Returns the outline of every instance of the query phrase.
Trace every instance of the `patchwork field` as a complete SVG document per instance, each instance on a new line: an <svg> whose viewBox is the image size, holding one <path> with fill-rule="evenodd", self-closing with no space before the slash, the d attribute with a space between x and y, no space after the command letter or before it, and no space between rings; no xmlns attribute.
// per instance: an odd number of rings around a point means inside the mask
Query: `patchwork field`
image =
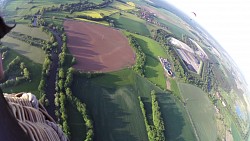
<svg viewBox="0 0 250 141"><path fill-rule="evenodd" d="M119 31L105 26L83 22L76 21L70 20L64 21L64 26L68 39L67 45L71 53L76 57L77 63L74 67L79 70L95 72L106 72L118 70L133 65L135 61L135 55L132 49L129 45L128 41L124 35Z"/></svg>
<svg viewBox="0 0 250 141"><path fill-rule="evenodd" d="M14 32L18 32L26 35L33 36L31 37L41 39L43 40L47 40L45 41L49 40L49 36L39 28L34 27L30 27L27 25L21 24L17 24L16 27L11 31Z"/></svg>
<svg viewBox="0 0 250 141"><path fill-rule="evenodd" d="M171 94L167 93L156 87L146 79L139 76L133 71L129 69L127 69L117 72L107 73L97 77L89 79L80 75L74 75L73 87L72 88L73 94L83 101L88 107L88 109L94 121L95 131L95 141L117 141L115 140L123 141L146 141L148 140L144 122L139 104L138 97L140 95L145 103L145 107L147 111L152 111L150 103L151 100L150 91L154 89L157 93L157 97L159 100L159 106L161 107L162 117L164 118L165 134L167 140L183 140L194 141L195 139L192 128L190 124L182 104L177 100Z"/></svg>
<svg viewBox="0 0 250 141"><path fill-rule="evenodd" d="M18 40L8 36L6 36L1 40L3 44L3 45L8 47L27 57L31 60L32 60L36 63L42 64L44 60L45 56L45 55L44 51L40 48L33 46L27 43L20 40ZM31 36L34 38L36 38L44 40L48 40L49 36L47 35L38 28L33 28L29 27L26 25L18 24L12 31Z"/></svg>
<svg viewBox="0 0 250 141"><path fill-rule="evenodd" d="M109 26L109 23L105 21L94 21L86 19L80 18L75 18L73 19L85 22L88 22L96 24L98 24L102 25Z"/></svg>
<svg viewBox="0 0 250 141"><path fill-rule="evenodd" d="M19 40L15 39L11 37L6 36L2 41L2 44L5 46L15 50L16 51L21 54L27 57L31 60L32 60L36 63L42 64L44 60L45 56L44 51L41 49L34 46L29 45L29 44Z"/></svg>
<svg viewBox="0 0 250 141"><path fill-rule="evenodd" d="M118 12L119 12L119 10L109 7L105 8L92 10L88 10L79 12L74 12L73 15L85 15L89 16L93 18L102 18L102 15L106 16L110 16L110 15L115 13Z"/></svg>
<svg viewBox="0 0 250 141"><path fill-rule="evenodd" d="M31 82L27 82L27 81L20 84L16 86L10 87L4 89L4 92L9 93L27 92L30 92L36 95L38 99L39 97L40 99L40 94L37 88L40 82L41 77L42 65L37 63L35 63L30 59L29 59L26 57L17 53L17 52L11 49L10 49L6 58L6 59L3 60L3 66L5 71L7 69L7 65L14 59L18 56L20 57L23 62L24 62L27 67L27 68L30 72L31 76Z"/></svg>
<svg viewBox="0 0 250 141"><path fill-rule="evenodd" d="M217 130L215 118L215 109L214 107L207 96L207 94L205 93L200 89L192 85L183 83L179 83L180 92L184 101L186 102L186 107L188 111L196 129L198 136L201 141L207 141L216 140L217 132Z"/></svg>
<svg viewBox="0 0 250 141"><path fill-rule="evenodd" d="M165 52L163 48L161 47L159 43L147 37L135 34L134 34L127 32L123 32L127 35L131 34L132 35L136 38L146 56L145 73L145 77L149 79L151 82L156 84L162 88L162 89L166 89L166 80L164 76L164 70L158 58L158 56L165 58L167 57Z"/></svg>
<svg viewBox="0 0 250 141"><path fill-rule="evenodd" d="M115 14L110 17L112 17L114 21L115 27L127 30L127 31L135 33L138 33L145 36L149 36L151 35L149 30L148 29L146 25L146 21L145 21L141 19L136 16L129 13L123 13L121 14Z"/></svg>
<svg viewBox="0 0 250 141"><path fill-rule="evenodd" d="M47 12L44 14L44 18L45 22L52 23L57 26L61 27L63 25L63 21L64 21L66 15L69 15L69 12L62 11L60 12Z"/></svg>
<svg viewBox="0 0 250 141"><path fill-rule="evenodd" d="M64 0L42 0L44 1L38 0L33 0L32 4L31 2L30 4L28 0L17 0L13 1L9 1L8 4L5 9L5 14L8 15L15 15L15 19L19 19L23 18L21 16L27 15L31 14L31 15L36 13L37 11L43 7L48 7L53 5L57 6L59 4L71 3L75 2L79 2L79 0L70 0L72 1ZM102 1L100 0L94 0L97 1Z"/></svg>
<svg viewBox="0 0 250 141"><path fill-rule="evenodd" d="M71 133L71 141L79 141L86 138L86 131L87 133L85 123L81 114L68 100L66 109L68 113L68 121Z"/></svg>
<svg viewBox="0 0 250 141"><path fill-rule="evenodd" d="M118 8L116 9L123 10L130 10L135 9L135 7L128 4L123 3L116 1L114 1L111 5L111 7Z"/></svg>

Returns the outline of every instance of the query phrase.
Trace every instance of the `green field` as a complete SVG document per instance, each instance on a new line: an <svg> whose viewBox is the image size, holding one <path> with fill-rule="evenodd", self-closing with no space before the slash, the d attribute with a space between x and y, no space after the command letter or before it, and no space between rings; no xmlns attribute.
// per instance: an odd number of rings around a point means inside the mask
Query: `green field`
<svg viewBox="0 0 250 141"><path fill-rule="evenodd" d="M167 57L165 52L163 48L159 45L159 43L147 37L142 36L135 34L134 34L127 32L123 32L127 35L131 34L132 35L135 37L142 48L143 51L146 55L146 62L145 73L145 77L149 79L151 82L156 84L162 88L162 89L166 89L166 80L164 74L164 70L158 58L158 56L164 57L165 58Z"/></svg>
<svg viewBox="0 0 250 141"><path fill-rule="evenodd" d="M83 15L88 16L94 18L102 18L104 17L100 14L102 13L97 12L93 10L94 11L89 11L79 12L75 12L76 15Z"/></svg>
<svg viewBox="0 0 250 141"><path fill-rule="evenodd" d="M131 10L136 8L127 4L122 3L117 1L114 1L110 6L120 10Z"/></svg>
<svg viewBox="0 0 250 141"><path fill-rule="evenodd" d="M16 26L12 31L21 33L26 35L33 36L31 37L36 38L48 41L49 40L49 36L39 28L34 27L30 27L26 25L22 24L17 24Z"/></svg>
<svg viewBox="0 0 250 141"><path fill-rule="evenodd" d="M206 93L205 93L200 89L192 85L183 83L179 83L180 92L183 98L183 99L186 103L186 107L189 112L190 115L195 127L200 140L203 141L207 141L216 140L217 134L217 130L215 118L215 110Z"/></svg>
<svg viewBox="0 0 250 141"><path fill-rule="evenodd" d="M18 52L18 53L23 55L27 57L31 60L35 62L36 63L42 64L44 60L45 56L45 54L43 50L37 47L29 45L29 44L19 40L15 39L11 37L5 36L7 37L4 37L2 41L3 45L12 49L13 49Z"/></svg>
<svg viewBox="0 0 250 141"><path fill-rule="evenodd" d="M100 9L89 10L78 12L74 12L73 15L84 15L91 16L93 18L102 18L101 14L105 15L106 16L110 16L112 14L119 12L119 10L109 7Z"/></svg>
<svg viewBox="0 0 250 141"><path fill-rule="evenodd" d="M33 62L29 59L23 56L12 50L9 50L6 59L3 60L3 66L5 70L7 69L7 65L14 59L17 57L15 56L19 56L21 57L21 61L23 61L27 67L30 72L31 76L31 82L25 82L16 86L10 87L3 89L4 92L9 93L27 92L30 92L36 95L38 99L40 97L39 93L37 89L40 82L41 77L42 65Z"/></svg>
<svg viewBox="0 0 250 141"><path fill-rule="evenodd" d="M78 141L82 140L86 138L86 128L85 123L82 116L75 107L76 106L73 106L68 100L67 102L66 108L68 117L68 123L70 128L71 138L72 141Z"/></svg>
<svg viewBox="0 0 250 141"><path fill-rule="evenodd" d="M55 25L60 27L62 26L66 15L69 15L69 12L66 12L62 11L60 12L46 12L44 15L45 19L44 17L44 20L49 23L53 23Z"/></svg>
<svg viewBox="0 0 250 141"><path fill-rule="evenodd" d="M43 7L51 7L52 5L57 6L60 4L70 3L79 2L79 0L70 0L72 1L64 0L33 0L33 2L31 3L27 3L31 0L17 0L13 1L9 1L5 9L5 13L11 16L15 15L16 19L22 18L21 16L27 15L31 15L36 13L37 11ZM19 9L16 9L17 8Z"/></svg>
<svg viewBox="0 0 250 141"><path fill-rule="evenodd" d="M94 21L81 18L75 18L75 20L78 20L86 22L94 23L103 25L108 26L109 26L109 23L105 21Z"/></svg>
<svg viewBox="0 0 250 141"><path fill-rule="evenodd" d="M87 106L91 116L94 121L95 129L95 140L110 141L114 140L125 141L148 140L143 118L139 104L138 96L141 96L143 101L145 102L146 110L149 111L150 104L150 92L153 88L157 93L157 95L163 116L166 130L165 135L168 140L195 140L192 128L188 120L183 106L170 94L164 92L145 79L137 75L131 69L127 69L120 71L106 74L90 79L84 77L79 75L75 75L72 87L73 94L84 102Z"/></svg>
<svg viewBox="0 0 250 141"><path fill-rule="evenodd" d="M44 51L40 48L33 46L27 43L20 40L18 40L8 36L5 36L2 40L3 45L10 48L27 57L31 60L32 60L36 63L42 64L44 60L45 56L45 55ZM34 38L38 38L44 40L48 40L49 36L45 33L40 30L42 29L37 28L33 28L29 27L26 25L19 24L12 31L31 36Z"/></svg>
<svg viewBox="0 0 250 141"><path fill-rule="evenodd" d="M113 18L115 26L116 27L127 30L134 33L138 33L145 36L149 36L151 35L149 30L148 30L146 26L146 22L145 21L141 19L136 16L129 13L124 13L120 14L115 14L111 16Z"/></svg>

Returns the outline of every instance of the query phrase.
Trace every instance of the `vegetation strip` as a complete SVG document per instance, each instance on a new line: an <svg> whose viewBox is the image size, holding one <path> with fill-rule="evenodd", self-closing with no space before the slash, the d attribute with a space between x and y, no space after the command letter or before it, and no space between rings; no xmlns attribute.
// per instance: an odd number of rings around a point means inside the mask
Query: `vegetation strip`
<svg viewBox="0 0 250 141"><path fill-rule="evenodd" d="M144 107L143 101L142 101L140 96L138 97L140 104L141 110L144 118L144 122L146 127L146 129L148 133L148 137L149 141L165 141L164 131L165 129L163 119L161 116L160 108L158 103L156 99L156 94L154 90L151 91L152 107L153 125L150 125L147 118L146 113L146 111Z"/></svg>
<svg viewBox="0 0 250 141"><path fill-rule="evenodd" d="M131 68L140 75L144 77L144 72L145 74L144 70L146 58L146 56L142 50L139 44L136 39L136 38L131 35L129 35L128 38L131 46L132 46L136 53L136 64Z"/></svg>

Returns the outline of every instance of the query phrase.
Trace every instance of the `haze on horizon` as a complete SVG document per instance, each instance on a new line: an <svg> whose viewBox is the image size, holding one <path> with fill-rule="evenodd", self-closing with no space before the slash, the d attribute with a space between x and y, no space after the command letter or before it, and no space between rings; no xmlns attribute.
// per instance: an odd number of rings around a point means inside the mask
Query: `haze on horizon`
<svg viewBox="0 0 250 141"><path fill-rule="evenodd" d="M235 61L244 75L250 88L250 67L248 59L250 55L249 41L250 39L249 35L250 31L250 1L246 0L222 0L218 1L214 0L165 0L184 12L194 20L198 22L202 26L214 37L231 56ZM191 13L194 12L198 15L196 17Z"/></svg>

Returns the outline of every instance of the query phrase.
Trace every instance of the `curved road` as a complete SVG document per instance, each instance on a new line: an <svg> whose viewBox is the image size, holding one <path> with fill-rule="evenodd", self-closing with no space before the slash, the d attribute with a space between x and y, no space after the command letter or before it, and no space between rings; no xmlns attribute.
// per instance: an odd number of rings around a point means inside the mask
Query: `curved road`
<svg viewBox="0 0 250 141"><path fill-rule="evenodd" d="M55 115L55 107L56 109L54 102L55 96L54 94L56 93L55 86L58 64L59 58L58 56L60 52L61 54L61 50L62 44L63 44L59 33L53 30L49 30L52 32L56 39L58 44L57 48L53 48L51 52L51 58L52 64L51 62L49 77L48 75L46 83L47 81L46 91L45 89L46 96L49 101L49 106L46 107L46 109L51 117L56 121L57 121L57 119Z"/></svg>

